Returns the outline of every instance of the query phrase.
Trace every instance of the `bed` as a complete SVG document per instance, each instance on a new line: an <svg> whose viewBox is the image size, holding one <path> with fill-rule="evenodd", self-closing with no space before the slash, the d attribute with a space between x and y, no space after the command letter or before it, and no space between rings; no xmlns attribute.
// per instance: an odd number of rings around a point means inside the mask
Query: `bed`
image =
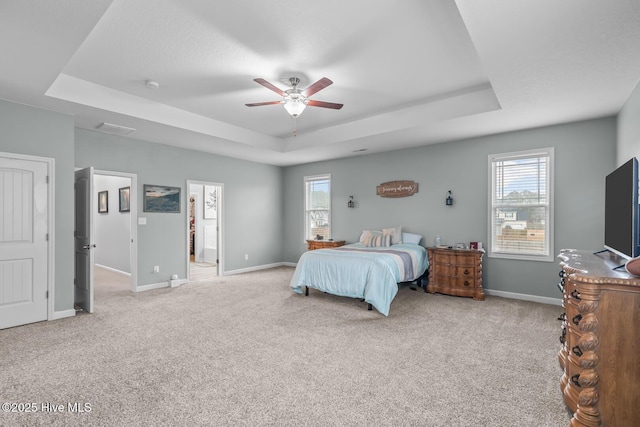
<svg viewBox="0 0 640 427"><path fill-rule="evenodd" d="M372 247L362 243L355 243L336 248L315 250L303 253L298 263L290 284L293 291L300 294L304 292L308 295L308 287L336 295L362 299L382 314L388 316L391 303L398 291L398 283L419 281L428 269L428 259L425 248L416 243L400 243L389 246Z"/></svg>

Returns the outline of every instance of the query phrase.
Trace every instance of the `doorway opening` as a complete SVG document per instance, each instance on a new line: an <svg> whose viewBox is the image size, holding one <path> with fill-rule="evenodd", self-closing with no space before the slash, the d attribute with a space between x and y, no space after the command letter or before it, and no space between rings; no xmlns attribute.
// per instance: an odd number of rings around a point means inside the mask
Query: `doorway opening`
<svg viewBox="0 0 640 427"><path fill-rule="evenodd" d="M137 178L136 174L97 170L89 167L75 171L75 258L74 303L77 312L93 313L96 279L100 285L99 296L102 291L101 283L106 282L113 285L116 278L123 290L137 291Z"/></svg>
<svg viewBox="0 0 640 427"><path fill-rule="evenodd" d="M133 275L134 270L132 262L133 240L132 231L136 228L132 220L131 205L135 202L131 198L131 192L133 177L129 174L124 174L106 171L95 171L93 179L94 195L98 208L101 201L100 195L107 198L107 210L95 208L95 223L94 228L96 245L94 256L94 284L97 298L104 294L122 291L135 291L136 287Z"/></svg>
<svg viewBox="0 0 640 427"><path fill-rule="evenodd" d="M221 245L223 228L222 223L223 184L211 182L193 181L187 181L188 190L187 205L187 278L189 282L207 281L223 273L223 267L222 250Z"/></svg>

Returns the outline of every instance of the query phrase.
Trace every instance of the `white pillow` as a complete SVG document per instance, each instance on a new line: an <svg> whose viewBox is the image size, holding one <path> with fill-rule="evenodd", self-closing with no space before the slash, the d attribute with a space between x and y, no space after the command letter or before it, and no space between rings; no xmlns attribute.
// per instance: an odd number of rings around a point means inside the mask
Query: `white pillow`
<svg viewBox="0 0 640 427"><path fill-rule="evenodd" d="M383 235L387 236L388 235L390 236L391 240L391 245L398 244L403 242L402 235L402 230L401 226L394 226L396 227L382 229Z"/></svg>
<svg viewBox="0 0 640 427"><path fill-rule="evenodd" d="M372 231L368 230L363 230L359 238L359 243L363 243L363 244L367 245L367 242L370 241Z"/></svg>
<svg viewBox="0 0 640 427"><path fill-rule="evenodd" d="M402 235L402 240L404 243L415 244L419 245L422 238L422 236L417 234L403 232Z"/></svg>

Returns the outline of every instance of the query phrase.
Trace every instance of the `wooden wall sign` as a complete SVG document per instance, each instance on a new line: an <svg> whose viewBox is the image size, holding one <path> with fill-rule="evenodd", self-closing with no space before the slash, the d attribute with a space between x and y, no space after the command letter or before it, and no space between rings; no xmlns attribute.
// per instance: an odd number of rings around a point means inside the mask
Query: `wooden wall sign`
<svg viewBox="0 0 640 427"><path fill-rule="evenodd" d="M396 181L386 182L381 184L376 187L376 195L383 197L395 198L412 196L414 194L418 192L418 183L413 181L401 180L403 181Z"/></svg>

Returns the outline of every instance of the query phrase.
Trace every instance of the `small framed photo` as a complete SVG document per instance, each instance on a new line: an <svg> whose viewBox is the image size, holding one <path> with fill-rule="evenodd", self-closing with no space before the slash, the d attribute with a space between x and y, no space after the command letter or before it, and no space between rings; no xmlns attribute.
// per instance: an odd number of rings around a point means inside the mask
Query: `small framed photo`
<svg viewBox="0 0 640 427"><path fill-rule="evenodd" d="M119 212L130 212L130 187L128 186L119 189Z"/></svg>
<svg viewBox="0 0 640 427"><path fill-rule="evenodd" d="M180 187L174 187L144 184L144 199L143 208L144 212L180 213Z"/></svg>
<svg viewBox="0 0 640 427"><path fill-rule="evenodd" d="M101 213L108 213L108 191L102 191L98 193L98 212Z"/></svg>

